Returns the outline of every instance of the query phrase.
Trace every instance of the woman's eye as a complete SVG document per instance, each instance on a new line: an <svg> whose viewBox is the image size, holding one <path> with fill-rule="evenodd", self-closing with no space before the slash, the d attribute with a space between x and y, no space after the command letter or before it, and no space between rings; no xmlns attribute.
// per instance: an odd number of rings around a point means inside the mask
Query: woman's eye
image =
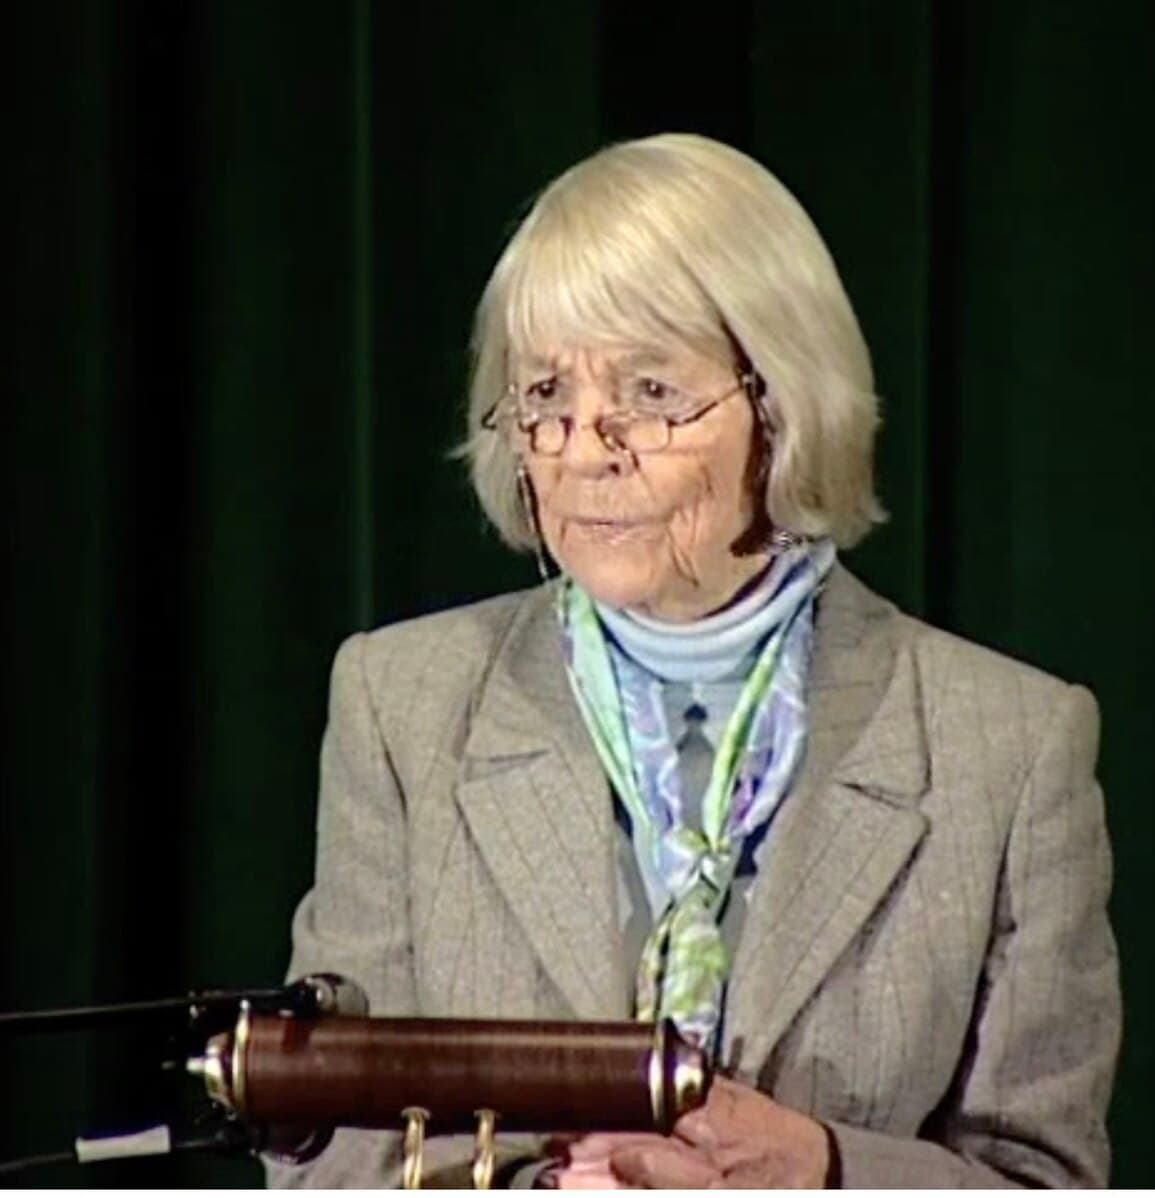
<svg viewBox="0 0 1155 1198"><path fill-rule="evenodd" d="M558 391L558 380L553 377L534 381L525 388L524 394L526 398L541 401L548 401L557 397Z"/></svg>
<svg viewBox="0 0 1155 1198"><path fill-rule="evenodd" d="M668 404L676 400L679 394L678 389L669 383L654 378L644 377L637 380L634 389L635 398L644 404Z"/></svg>

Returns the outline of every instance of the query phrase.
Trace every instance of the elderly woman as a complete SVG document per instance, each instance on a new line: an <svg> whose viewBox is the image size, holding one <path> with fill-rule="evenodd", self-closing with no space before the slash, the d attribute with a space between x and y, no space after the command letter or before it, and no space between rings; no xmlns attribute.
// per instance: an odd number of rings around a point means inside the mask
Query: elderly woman
<svg viewBox="0 0 1155 1198"><path fill-rule="evenodd" d="M909 619L855 580L836 559L883 516L872 490L872 442L878 419L868 352L832 261L805 212L769 173L738 151L700 137L667 135L611 147L568 171L544 191L499 260L478 309L468 455L481 505L508 544L552 558L561 574L540 587L350 638L337 655L323 756L316 883L295 918L293 974L328 968L360 980L376 1014L601 1020L666 1017L715 1054L721 1075L705 1107L682 1119L671 1136L594 1134L560 1149L556 1162L530 1140L508 1145L506 1180L567 1186L907 1186L1104 1185L1109 1161L1103 1122L1120 1029L1116 961L1105 913L1110 864L1094 767L1098 719L1089 693ZM275 1183L374 1187L397 1178L398 1145L392 1134L345 1131L308 1167L271 1166ZM440 1180L460 1183L469 1145L448 1138L427 1150Z"/></svg>

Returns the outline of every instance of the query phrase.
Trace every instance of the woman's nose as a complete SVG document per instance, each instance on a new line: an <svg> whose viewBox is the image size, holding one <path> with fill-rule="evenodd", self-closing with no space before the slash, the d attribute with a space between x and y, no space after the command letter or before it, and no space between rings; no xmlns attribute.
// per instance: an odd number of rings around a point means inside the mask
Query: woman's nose
<svg viewBox="0 0 1155 1198"><path fill-rule="evenodd" d="M567 467L576 471L593 474L613 473L618 474L633 465L631 454L616 447L602 435L600 421L615 411L616 405L612 390L602 383L584 382L575 388L570 430L562 456Z"/></svg>

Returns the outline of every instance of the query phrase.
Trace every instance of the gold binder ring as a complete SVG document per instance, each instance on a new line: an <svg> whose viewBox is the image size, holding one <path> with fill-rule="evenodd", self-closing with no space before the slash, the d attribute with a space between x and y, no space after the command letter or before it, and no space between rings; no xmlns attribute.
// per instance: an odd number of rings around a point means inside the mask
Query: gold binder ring
<svg viewBox="0 0 1155 1198"><path fill-rule="evenodd" d="M472 1171L473 1185L475 1189L491 1189L495 1163L495 1148L494 1141L497 1113L491 1109L484 1108L475 1111L478 1121Z"/></svg>
<svg viewBox="0 0 1155 1198"><path fill-rule="evenodd" d="M409 1190L421 1189L425 1127L431 1113L423 1107L406 1107L401 1113L406 1122L403 1144L403 1188Z"/></svg>

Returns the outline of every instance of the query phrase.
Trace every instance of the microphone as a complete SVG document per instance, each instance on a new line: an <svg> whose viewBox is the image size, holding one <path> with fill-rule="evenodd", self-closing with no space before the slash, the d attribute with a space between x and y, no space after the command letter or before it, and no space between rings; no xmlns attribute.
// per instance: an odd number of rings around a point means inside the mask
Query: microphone
<svg viewBox="0 0 1155 1198"><path fill-rule="evenodd" d="M334 973L316 973L279 987L194 991L179 997L45 1010L0 1012L0 1036L28 1033L65 1032L113 1027L155 1027L183 1020L184 1027L161 1065L162 1069L183 1068L194 1074L203 1074L205 1056L188 1056L193 1044L200 1046L243 1018L264 1014L288 1022L337 1016L362 1017L368 1013L368 998L359 983ZM279 1127L267 1129L246 1125L227 1112L225 1121L217 1126L199 1125L191 1131L164 1123L121 1133L77 1138L71 1150L0 1162L0 1176L38 1166L69 1163L85 1164L114 1159L194 1151L245 1152L278 1151L286 1141L293 1159L307 1159L325 1147L332 1132Z"/></svg>
<svg viewBox="0 0 1155 1198"><path fill-rule="evenodd" d="M334 973L320 973L306 976L304 984L311 985L318 997L318 1006L321 1013L348 1016L367 1016L369 1012L369 999L364 989L353 979Z"/></svg>
<svg viewBox="0 0 1155 1198"><path fill-rule="evenodd" d="M335 973L323 972L308 975L290 984L285 991L286 1004L294 1021L320 1016L366 1017L369 1009L368 995L356 981ZM269 1121L261 1136L260 1150L286 1163L299 1164L315 1158L332 1140L334 1126L317 1126ZM187 1059L186 1068L190 1074L203 1078L209 1096L219 1105L231 1110L232 1102L223 1101L224 1088L220 1047L221 1036L214 1036L209 1041L203 1054ZM242 1002L238 1027L246 1025L254 1016L249 1004Z"/></svg>
<svg viewBox="0 0 1155 1198"><path fill-rule="evenodd" d="M84 1030L115 1026L144 1026L185 1016L191 1033L215 1031L230 1024L240 1009L303 1016L323 1014L366 1014L369 1003L364 991L356 982L333 973L316 973L285 986L231 990L194 991L179 997L44 1010L0 1012L0 1035Z"/></svg>
<svg viewBox="0 0 1155 1198"><path fill-rule="evenodd" d="M367 1016L369 1009L368 997L363 988L354 980L335 973L323 972L305 976L287 987L285 993L287 1002L295 1016L322 1015Z"/></svg>

